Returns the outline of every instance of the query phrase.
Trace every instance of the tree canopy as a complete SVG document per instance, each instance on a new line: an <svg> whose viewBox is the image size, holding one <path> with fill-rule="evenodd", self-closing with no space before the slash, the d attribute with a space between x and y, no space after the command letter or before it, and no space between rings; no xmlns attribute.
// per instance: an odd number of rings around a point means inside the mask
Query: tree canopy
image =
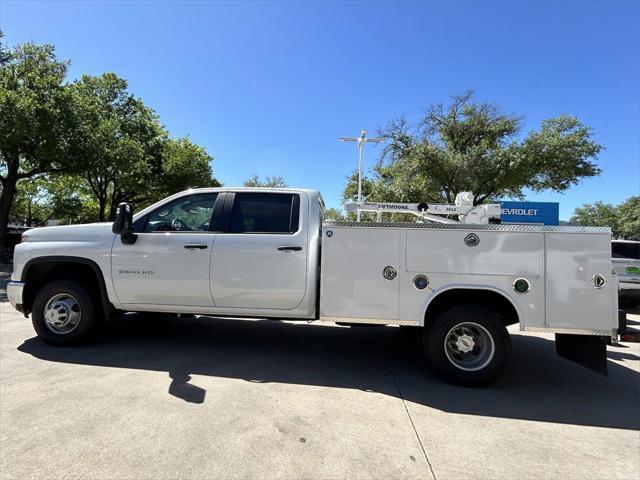
<svg viewBox="0 0 640 480"><path fill-rule="evenodd" d="M573 116L565 115L543 121L539 130L530 132L522 138L522 117L504 113L496 104L474 102L472 92L454 97L448 105L438 103L428 107L422 120L416 125L411 125L403 118L391 122L380 133L388 142L379 161L366 181L372 200L385 201L440 201L453 202L457 193L467 191L474 193L476 204L498 197L523 197L524 188L535 191L548 190L563 191L587 177L598 175L600 171L594 161L602 147L593 140L591 130ZM355 198L351 176L343 193L345 198Z"/></svg>
<svg viewBox="0 0 640 480"><path fill-rule="evenodd" d="M268 176L263 179L262 180L259 176L254 174L243 182L244 187L258 187L281 188L286 188L288 185L284 178L280 176Z"/></svg>
<svg viewBox="0 0 640 480"><path fill-rule="evenodd" d="M324 219L326 220L337 221L344 221L348 220L348 218L345 214L345 213L338 209L334 208L328 208L324 210Z"/></svg>
<svg viewBox="0 0 640 480"><path fill-rule="evenodd" d="M65 84L68 62L57 59L54 48L49 45L36 45L31 42L9 49L2 47L0 53L0 184L2 188L0 195L0 257L3 252L9 215L19 181L44 173L67 171L75 168L68 156L70 117L73 111L70 107L69 94Z"/></svg>
<svg viewBox="0 0 640 480"><path fill-rule="evenodd" d="M98 220L102 221L112 217L119 202L124 201L139 202L146 199L149 193L148 182L161 171L162 149L165 134L158 121L156 114L128 92L126 81L110 73L99 76L86 76L70 85L75 115L74 136L72 155L84 162L78 174L87 184L98 202Z"/></svg>
<svg viewBox="0 0 640 480"><path fill-rule="evenodd" d="M129 91L125 80L112 73L95 76L85 75L70 83L66 79L69 62L57 58L53 46L27 43L10 48L0 43L0 255L3 251L8 220L37 224L51 218L79 221L92 221L113 218L117 204L122 201L144 205L186 188L219 185L212 173L210 153L187 138L172 138L160 122L157 114Z"/></svg>
<svg viewBox="0 0 640 480"><path fill-rule="evenodd" d="M151 202L190 187L214 186L219 184L212 176L210 163L212 158L203 148L192 143L188 138L172 139L160 124L155 112L127 91L127 82L110 72L99 76L85 76L71 85L74 109L76 116L74 154L83 161L79 175L86 182L98 203L98 220L113 219L118 203L125 201L139 205Z"/></svg>
<svg viewBox="0 0 640 480"><path fill-rule="evenodd" d="M614 237L619 239L636 240L640 240L640 196L633 196L616 206L600 202L596 202L592 204L586 204L576 209L569 223L584 226L607 226L611 227Z"/></svg>

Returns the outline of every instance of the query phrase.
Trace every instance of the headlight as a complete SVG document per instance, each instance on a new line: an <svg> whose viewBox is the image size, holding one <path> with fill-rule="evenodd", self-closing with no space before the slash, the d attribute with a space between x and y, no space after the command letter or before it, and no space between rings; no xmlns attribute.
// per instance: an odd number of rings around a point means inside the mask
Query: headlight
<svg viewBox="0 0 640 480"><path fill-rule="evenodd" d="M21 242L23 243L28 241L29 236L23 233L21 236Z"/></svg>

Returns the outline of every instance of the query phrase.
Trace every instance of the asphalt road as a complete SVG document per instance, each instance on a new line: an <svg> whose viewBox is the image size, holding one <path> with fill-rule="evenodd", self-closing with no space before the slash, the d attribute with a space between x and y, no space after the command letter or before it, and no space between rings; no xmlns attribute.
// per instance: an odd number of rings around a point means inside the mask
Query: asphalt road
<svg viewBox="0 0 640 480"><path fill-rule="evenodd" d="M413 347L398 328L356 328L263 321L165 318L145 319L132 314L111 323L102 342L81 348L50 348L35 338L29 321L13 310L0 289L0 478L164 479L237 478L400 478L404 479L515 478L640 478L640 345L627 344L609 349L609 378L602 377L556 356L552 336L523 336L513 331L513 357L510 369L497 383L483 389L467 389L444 384L430 374Z"/></svg>

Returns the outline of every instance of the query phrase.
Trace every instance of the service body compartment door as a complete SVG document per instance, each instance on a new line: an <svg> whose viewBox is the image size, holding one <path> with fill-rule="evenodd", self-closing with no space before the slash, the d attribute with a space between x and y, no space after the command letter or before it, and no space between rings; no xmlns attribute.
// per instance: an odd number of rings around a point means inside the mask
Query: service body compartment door
<svg viewBox="0 0 640 480"><path fill-rule="evenodd" d="M487 275L523 276L530 278L539 275L541 266L542 238L538 232L514 232L479 230L473 230L473 226L469 226L469 230L447 229L408 229L406 233L406 263L408 271L422 273L437 273L467 275ZM472 248L466 245L465 240L468 235L476 235L480 242Z"/></svg>
<svg viewBox="0 0 640 480"><path fill-rule="evenodd" d="M612 278L612 265L610 255L610 236L607 234L545 233L546 267L546 326L557 328L609 331L616 326L613 316L613 305L614 295L617 295L617 283ZM605 282L602 286L596 276L600 276Z"/></svg>
<svg viewBox="0 0 640 480"><path fill-rule="evenodd" d="M380 229L349 227L334 227L328 226L323 229L321 284L321 316L328 317L352 318L367 319L398 319L399 305L400 237L401 233L399 229ZM382 275L386 267L390 267L387 277L393 276L393 271L397 272L395 277L388 279Z"/></svg>

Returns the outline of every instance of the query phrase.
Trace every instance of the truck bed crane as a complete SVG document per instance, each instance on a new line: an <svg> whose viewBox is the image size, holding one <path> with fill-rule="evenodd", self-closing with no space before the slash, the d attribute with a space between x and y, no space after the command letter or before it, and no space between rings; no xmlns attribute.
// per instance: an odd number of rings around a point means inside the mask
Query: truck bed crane
<svg viewBox="0 0 640 480"><path fill-rule="evenodd" d="M439 223L454 224L458 223L469 224L486 224L500 219L501 209L500 204L483 204L474 206L474 195L470 192L461 192L456 195L455 204L405 203L383 202L349 202L344 205L347 212L357 212L359 217L359 212L375 212L377 216L377 222L381 222L382 212L397 213L407 213L412 214L423 220ZM458 215L459 220L454 220L445 216Z"/></svg>

